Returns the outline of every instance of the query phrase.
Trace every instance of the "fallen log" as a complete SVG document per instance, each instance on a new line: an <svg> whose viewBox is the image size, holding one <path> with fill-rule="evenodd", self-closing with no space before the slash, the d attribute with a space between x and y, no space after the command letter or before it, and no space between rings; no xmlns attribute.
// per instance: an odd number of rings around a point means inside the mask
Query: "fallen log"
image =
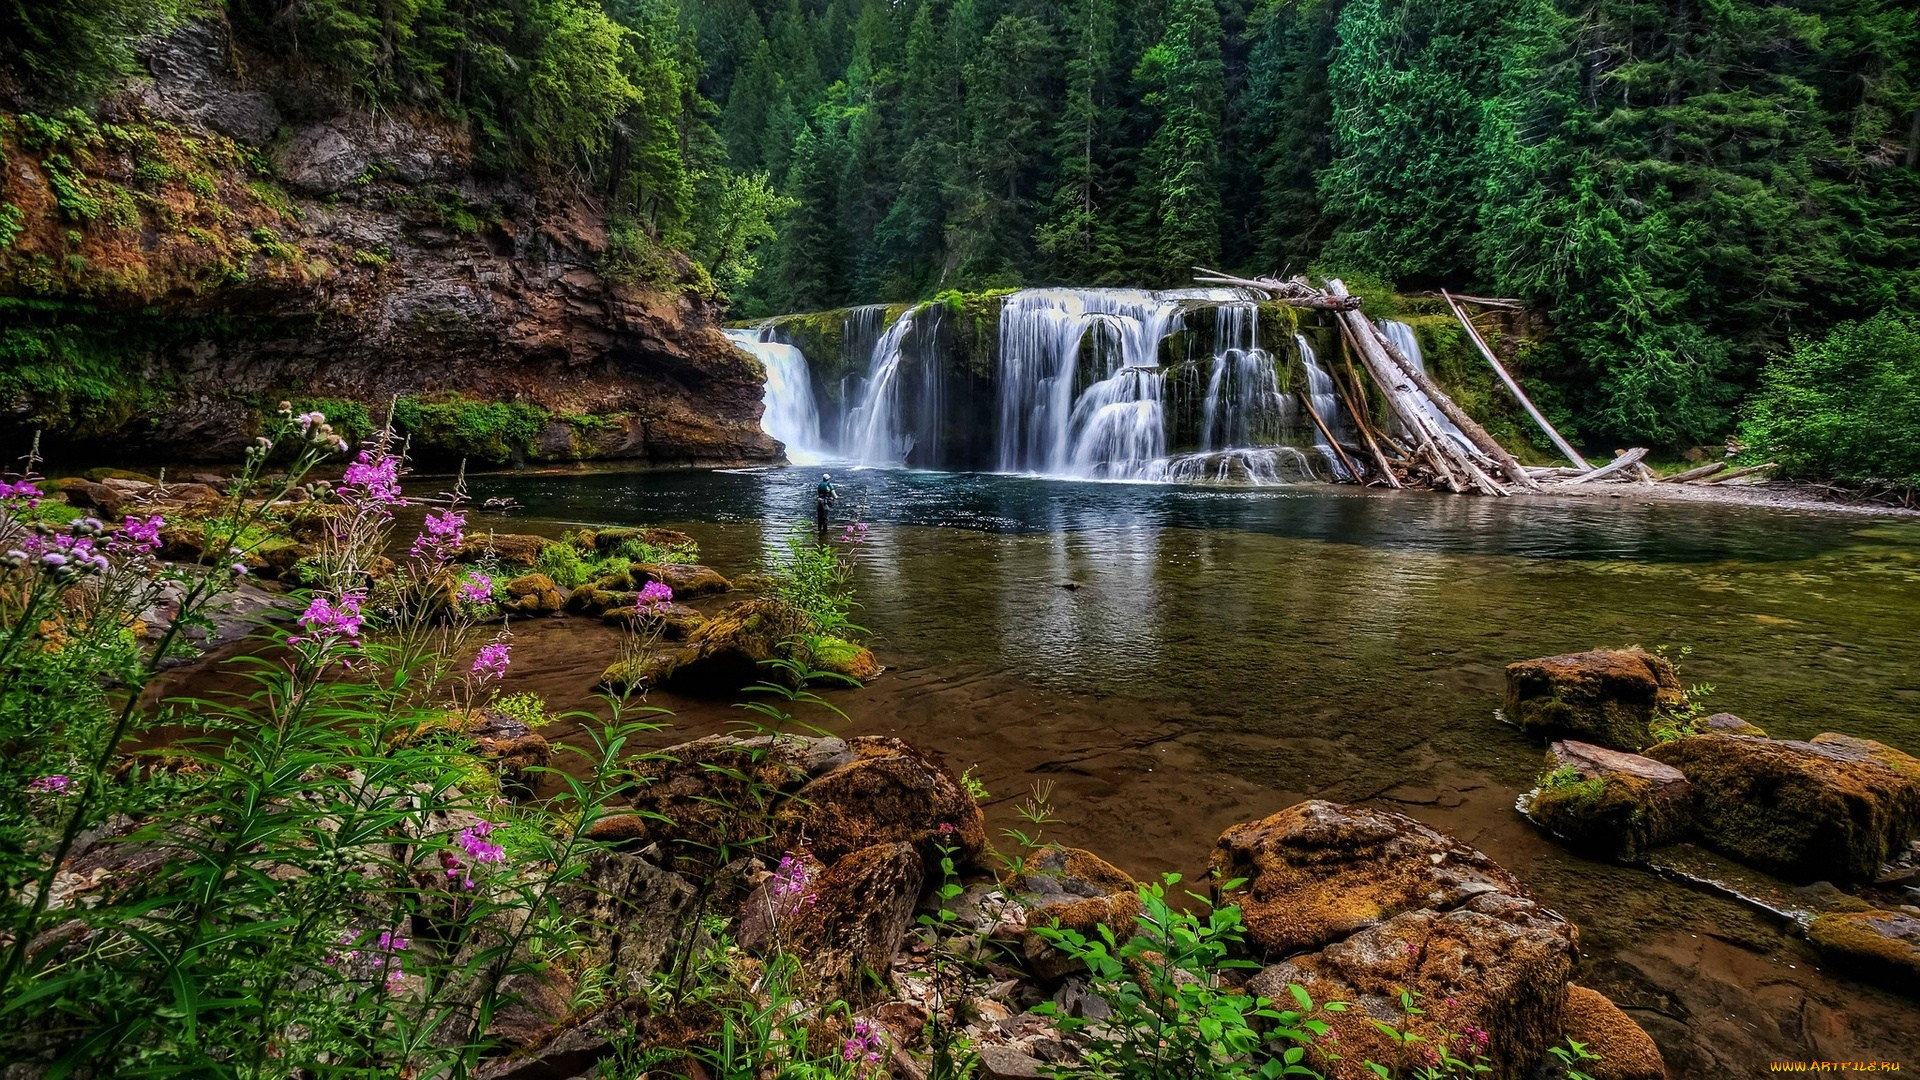
<svg viewBox="0 0 1920 1080"><path fill-rule="evenodd" d="M1403 486L1394 474L1386 456L1375 439L1371 426L1364 412L1360 409L1344 384L1337 377L1334 381L1343 403L1379 468L1381 477L1389 488L1398 489ZM1342 359L1348 376L1357 394L1361 392L1361 387L1343 338Z"/></svg>
<svg viewBox="0 0 1920 1080"><path fill-rule="evenodd" d="M1592 467L1544 416L1498 359L1470 321L1455 302L1453 296L1442 290L1442 295L1480 353L1487 360L1503 383L1520 403L1524 409L1567 459L1579 468L1588 469Z"/></svg>
<svg viewBox="0 0 1920 1080"><path fill-rule="evenodd" d="M1724 461L1714 462L1662 478L1659 482L1664 483L1685 483L1705 478L1726 469L1729 465Z"/></svg>
<svg viewBox="0 0 1920 1080"><path fill-rule="evenodd" d="M1706 480L1697 482L1707 484L1718 484L1778 468L1778 463L1767 463L1758 465L1734 469Z"/></svg>
<svg viewBox="0 0 1920 1080"><path fill-rule="evenodd" d="M1310 395L1303 394L1299 396L1313 422L1346 469L1350 478L1356 483L1363 483L1361 472L1348 457L1312 403Z"/></svg>
<svg viewBox="0 0 1920 1080"><path fill-rule="evenodd" d="M1608 464L1567 480L1565 484L1572 485L1586 483L1606 478L1627 469L1641 461L1649 452L1647 448L1633 448L1622 453Z"/></svg>
<svg viewBox="0 0 1920 1080"><path fill-rule="evenodd" d="M1516 460L1422 371L1391 342L1379 334L1369 321L1368 326L1385 353L1417 387L1425 398L1439 409L1467 438L1479 451L1500 467L1501 471L1523 488L1538 491L1539 487L1522 469Z"/></svg>
<svg viewBox="0 0 1920 1080"><path fill-rule="evenodd" d="M1265 292L1276 301L1293 306L1318 310L1345 311L1359 309L1361 298L1348 296L1333 296L1314 288L1301 279L1245 278L1195 266L1194 270L1200 275L1194 279L1200 283L1228 285Z"/></svg>

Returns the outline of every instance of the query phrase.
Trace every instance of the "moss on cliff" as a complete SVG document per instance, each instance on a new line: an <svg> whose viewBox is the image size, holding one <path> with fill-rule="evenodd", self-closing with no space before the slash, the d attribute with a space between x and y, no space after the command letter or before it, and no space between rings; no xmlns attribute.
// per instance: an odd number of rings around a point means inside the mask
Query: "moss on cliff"
<svg viewBox="0 0 1920 1080"><path fill-rule="evenodd" d="M422 397L401 397L394 406L395 427L412 438L415 447L498 465L533 455L536 441L552 416L546 409L526 403L480 401L461 395L449 393Z"/></svg>

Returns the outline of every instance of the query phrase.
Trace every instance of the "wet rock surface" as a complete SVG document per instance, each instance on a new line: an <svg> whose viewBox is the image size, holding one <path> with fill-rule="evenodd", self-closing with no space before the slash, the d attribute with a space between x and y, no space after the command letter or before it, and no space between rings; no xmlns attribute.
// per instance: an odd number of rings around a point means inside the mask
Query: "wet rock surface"
<svg viewBox="0 0 1920 1080"><path fill-rule="evenodd" d="M1833 962L1866 978L1877 980L1892 989L1920 998L1920 910L1894 911L1872 909L1860 911L1832 912L1816 917L1807 929L1810 940Z"/></svg>
<svg viewBox="0 0 1920 1080"><path fill-rule="evenodd" d="M1568 736L1614 749L1639 751L1651 743L1650 724L1659 708L1682 705L1687 697L1670 663L1662 657L1638 649L1593 651L1521 661L1507 666L1504 716L1524 731L1552 736Z"/></svg>
<svg viewBox="0 0 1920 1080"><path fill-rule="evenodd" d="M1683 773L1673 767L1646 757L1570 740L1552 744L1546 757L1547 781L1525 801L1529 817L1578 848L1625 861L1634 861L1647 851L1685 836L1691 824L1692 787Z"/></svg>

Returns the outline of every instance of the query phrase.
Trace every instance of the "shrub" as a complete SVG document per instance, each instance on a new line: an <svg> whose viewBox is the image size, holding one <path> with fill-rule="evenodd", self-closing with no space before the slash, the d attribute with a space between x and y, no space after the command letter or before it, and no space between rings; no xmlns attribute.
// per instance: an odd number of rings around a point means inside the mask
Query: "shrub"
<svg viewBox="0 0 1920 1080"><path fill-rule="evenodd" d="M1907 486L1920 485L1920 319L1884 312L1867 321L1843 323L1820 340L1797 342L1790 353L1771 358L1741 426L1752 461L1778 461L1783 476L1831 479L1853 482L1882 481Z"/></svg>
<svg viewBox="0 0 1920 1080"><path fill-rule="evenodd" d="M773 593L777 598L806 614L820 633L837 635L852 627L848 618L856 602L852 577L854 564L833 546L817 543L803 530L795 530L785 538L782 548L769 562L768 570L775 578Z"/></svg>

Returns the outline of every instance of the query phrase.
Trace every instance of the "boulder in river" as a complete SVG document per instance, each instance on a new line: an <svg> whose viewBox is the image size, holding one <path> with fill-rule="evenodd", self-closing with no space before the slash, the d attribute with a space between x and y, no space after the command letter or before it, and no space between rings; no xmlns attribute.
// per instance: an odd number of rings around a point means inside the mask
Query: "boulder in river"
<svg viewBox="0 0 1920 1080"><path fill-rule="evenodd" d="M1531 733L1571 737L1614 749L1639 751L1651 743L1650 725L1659 709L1683 707L1687 697L1668 660L1635 647L1621 650L1600 650L1521 661L1507 666L1504 713L1508 721Z"/></svg>
<svg viewBox="0 0 1920 1080"><path fill-rule="evenodd" d="M1634 861L1651 848L1676 840L1689 829L1692 797L1691 784L1678 769L1646 757L1570 740L1552 743L1547 756L1547 774L1526 802L1527 816L1576 847L1625 861Z"/></svg>
<svg viewBox="0 0 1920 1080"><path fill-rule="evenodd" d="M676 598L685 599L727 592L733 587L726 578L710 567L687 563L634 563L629 571L636 585L652 582L659 582L671 588Z"/></svg>
<svg viewBox="0 0 1920 1080"><path fill-rule="evenodd" d="M676 603L650 605L644 608L630 605L607 608L599 614L604 621L638 630L644 634L658 630L662 639L669 641L685 641L708 622L706 616L690 606Z"/></svg>
<svg viewBox="0 0 1920 1080"><path fill-rule="evenodd" d="M1797 880L1872 880L1887 861L1902 850L1920 827L1920 781L1890 762L1889 755L1907 756L1875 742L1824 736L1809 742L1702 733L1649 748L1647 756L1681 770L1694 787L1694 830L1707 845L1750 865Z"/></svg>
<svg viewBox="0 0 1920 1080"><path fill-rule="evenodd" d="M854 758L804 785L780 815L779 831L797 845L803 836L816 856L829 863L846 853L879 844L903 841L915 843L930 855L937 844L955 849L956 863L976 858L987 846L983 812L951 772L911 745L890 737L866 736L846 742Z"/></svg>
<svg viewBox="0 0 1920 1080"><path fill-rule="evenodd" d="M1702 733L1714 733L1766 737L1767 733L1757 726L1732 713L1723 712L1709 715L1698 723L1697 730Z"/></svg>
<svg viewBox="0 0 1920 1080"><path fill-rule="evenodd" d="M1527 900L1501 893L1483 893L1450 910L1419 909L1402 912L1317 951L1267 967L1247 983L1250 991L1284 1004L1292 1001L1289 985L1299 984L1316 1004L1337 1000L1351 1003L1345 1011L1323 1015L1338 1036L1317 1040L1307 1050L1307 1063L1330 1080L1366 1080L1374 1075L1365 1063L1400 1061L1399 1046L1379 1030L1375 1022L1404 1027L1431 1043L1446 1039L1454 1056L1486 1064L1495 1080L1510 1080L1529 1074L1563 1036L1565 989L1576 955L1577 932L1568 922ZM1412 992L1422 1014L1408 1017L1400 999L1403 992Z"/></svg>
<svg viewBox="0 0 1920 1080"><path fill-rule="evenodd" d="M789 642L809 631L810 624L805 614L778 600L764 598L741 602L723 609L689 637L685 648L669 651L646 661L639 674L650 684L696 694L731 694L750 684L776 678L780 674L767 664L790 653Z"/></svg>
<svg viewBox="0 0 1920 1080"><path fill-rule="evenodd" d="M502 609L510 614L522 617L549 616L559 613L566 604L567 597L546 574L532 573L515 578L505 585L505 596L501 602Z"/></svg>
<svg viewBox="0 0 1920 1080"><path fill-rule="evenodd" d="M1564 1008L1565 1036L1584 1045L1598 1060L1582 1067L1595 1080L1665 1080L1667 1073L1664 1061L1653 1039L1610 1000L1599 992L1569 983Z"/></svg>
<svg viewBox="0 0 1920 1080"><path fill-rule="evenodd" d="M1920 916L1909 911L1870 910L1826 913L1816 917L1808 927L1808 937L1832 963L1864 977L1882 981L1889 987L1920 997Z"/></svg>
<svg viewBox="0 0 1920 1080"><path fill-rule="evenodd" d="M1371 808L1310 799L1258 821L1234 826L1220 836L1210 860L1218 881L1245 880L1237 889L1224 891L1216 902L1241 905L1249 942L1272 956L1323 946L1409 910L1454 908L1483 893L1526 894L1514 877L1483 854L1404 815Z"/></svg>
<svg viewBox="0 0 1920 1080"><path fill-rule="evenodd" d="M1042 926L1071 930L1093 939L1102 925L1112 928L1117 938L1124 941L1133 933L1142 908L1137 884L1131 876L1089 851L1051 844L1028 857L1018 880L1017 902L1024 908L1027 928L1020 943L1030 971L1051 983L1085 967L1060 951L1034 931Z"/></svg>
<svg viewBox="0 0 1920 1080"><path fill-rule="evenodd" d="M480 562L490 557L503 565L531 568L536 564L541 553L556 542L545 537L519 534L487 533L472 533L465 536L458 558L463 562Z"/></svg>

